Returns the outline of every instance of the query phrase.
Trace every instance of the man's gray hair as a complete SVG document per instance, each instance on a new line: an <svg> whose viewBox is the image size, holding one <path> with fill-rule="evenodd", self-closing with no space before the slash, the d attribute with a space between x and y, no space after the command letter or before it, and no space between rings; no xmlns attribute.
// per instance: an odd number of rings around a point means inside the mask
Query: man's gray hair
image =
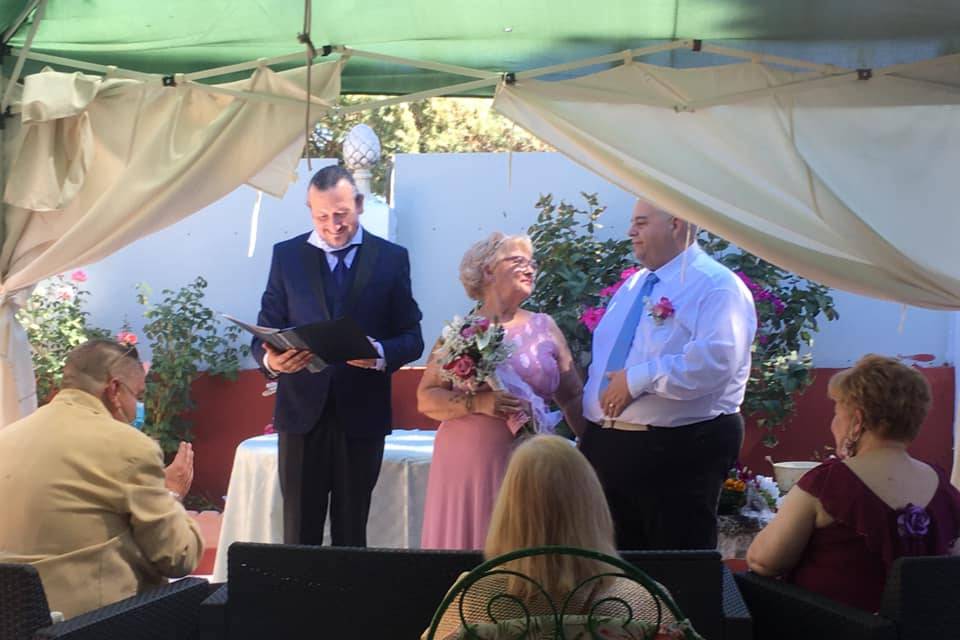
<svg viewBox="0 0 960 640"><path fill-rule="evenodd" d="M95 395L99 395L112 377L129 375L131 371L142 366L135 346L121 343L107 339L92 339L79 345L69 352L64 365L62 387L82 390Z"/></svg>

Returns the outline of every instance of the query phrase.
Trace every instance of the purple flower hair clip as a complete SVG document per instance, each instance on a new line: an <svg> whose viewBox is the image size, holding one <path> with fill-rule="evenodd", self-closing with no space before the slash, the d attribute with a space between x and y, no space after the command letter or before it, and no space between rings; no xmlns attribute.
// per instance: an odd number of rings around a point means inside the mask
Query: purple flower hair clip
<svg viewBox="0 0 960 640"><path fill-rule="evenodd" d="M902 538L915 537L922 537L926 535L929 529L930 521L930 517L924 508L908 503L903 509L899 510L897 519L898 533Z"/></svg>

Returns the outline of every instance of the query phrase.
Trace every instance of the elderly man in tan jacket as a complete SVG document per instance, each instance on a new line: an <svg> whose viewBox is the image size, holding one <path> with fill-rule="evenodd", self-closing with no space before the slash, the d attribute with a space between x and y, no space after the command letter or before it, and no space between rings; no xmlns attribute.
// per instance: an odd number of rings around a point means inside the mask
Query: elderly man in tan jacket
<svg viewBox="0 0 960 640"><path fill-rule="evenodd" d="M136 413L136 405L145 388L145 373L134 348L107 340L93 340L76 347L66 358L62 389L50 403L0 431L0 562L33 564L39 572L51 609L62 612L67 618L101 607L192 572L202 553L201 533L178 500L192 482L192 449L183 444L175 462L165 471L161 450L153 440L129 425Z"/></svg>

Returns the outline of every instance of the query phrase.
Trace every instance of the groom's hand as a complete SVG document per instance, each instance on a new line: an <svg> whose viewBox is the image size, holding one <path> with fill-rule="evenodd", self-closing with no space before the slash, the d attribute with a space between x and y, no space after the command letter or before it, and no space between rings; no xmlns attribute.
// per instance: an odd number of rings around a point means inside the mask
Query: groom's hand
<svg viewBox="0 0 960 640"><path fill-rule="evenodd" d="M619 417L627 406L633 402L626 379L626 371L622 369L617 371L606 373L609 383L601 398L601 408L604 415L611 418L615 418Z"/></svg>

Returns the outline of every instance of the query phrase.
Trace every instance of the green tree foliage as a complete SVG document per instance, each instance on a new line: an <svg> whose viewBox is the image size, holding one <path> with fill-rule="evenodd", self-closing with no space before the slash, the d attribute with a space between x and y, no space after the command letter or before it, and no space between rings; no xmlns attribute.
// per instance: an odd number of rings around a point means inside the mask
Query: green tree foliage
<svg viewBox="0 0 960 640"><path fill-rule="evenodd" d="M376 193L386 194L394 156L398 153L481 152L510 151L552 151L549 146L490 109L491 100L475 98L433 98L423 101L386 106L368 111L345 114L335 113L314 128L305 153L311 157L341 158L341 141L353 126L364 123L372 127L380 139L384 160L374 169L373 188ZM379 99L379 96L342 96L340 105L351 106Z"/></svg>

